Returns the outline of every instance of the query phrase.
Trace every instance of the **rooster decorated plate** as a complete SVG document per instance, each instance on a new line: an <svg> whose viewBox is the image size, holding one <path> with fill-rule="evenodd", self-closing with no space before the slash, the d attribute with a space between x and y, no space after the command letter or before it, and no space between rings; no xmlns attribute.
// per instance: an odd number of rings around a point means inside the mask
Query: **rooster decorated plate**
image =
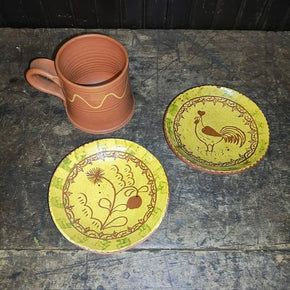
<svg viewBox="0 0 290 290"><path fill-rule="evenodd" d="M232 174L244 171L252 167L264 157L267 151L269 144L269 128L265 117L262 112L255 103L245 96L229 88L212 86L203 86L190 89L179 95L171 102L165 114L164 121L164 129L166 138L169 145L173 151L178 157L189 165L205 172L217 174Z"/></svg>
<svg viewBox="0 0 290 290"><path fill-rule="evenodd" d="M57 168L51 180L49 191L49 205L52 217L58 229L71 242L83 248L99 253L107 254L122 251L133 247L141 243L153 233L162 221L167 208L169 197L169 187L166 174L161 164L151 153L141 146L130 141L118 139L102 139L84 145L73 151L63 159Z"/></svg>

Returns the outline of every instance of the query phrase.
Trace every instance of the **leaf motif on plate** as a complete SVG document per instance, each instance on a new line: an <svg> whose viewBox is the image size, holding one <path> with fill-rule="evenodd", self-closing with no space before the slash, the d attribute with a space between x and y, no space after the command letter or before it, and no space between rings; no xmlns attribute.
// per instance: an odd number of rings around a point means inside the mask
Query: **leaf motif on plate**
<svg viewBox="0 0 290 290"><path fill-rule="evenodd" d="M119 216L121 217L118 217L109 222L104 228L108 229L109 228L117 227L121 227L125 225L128 221L127 217L123 216Z"/></svg>
<svg viewBox="0 0 290 290"><path fill-rule="evenodd" d="M127 205L125 204L120 204L114 208L113 212L122 212L127 210Z"/></svg>
<svg viewBox="0 0 290 290"><path fill-rule="evenodd" d="M106 209L110 211L112 205L110 200L106 198L101 198L98 203L98 205L102 208Z"/></svg>

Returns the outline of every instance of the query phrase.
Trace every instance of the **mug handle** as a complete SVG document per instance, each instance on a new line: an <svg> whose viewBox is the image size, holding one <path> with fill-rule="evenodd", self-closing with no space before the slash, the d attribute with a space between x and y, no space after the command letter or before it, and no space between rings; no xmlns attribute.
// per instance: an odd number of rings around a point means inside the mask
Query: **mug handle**
<svg viewBox="0 0 290 290"><path fill-rule="evenodd" d="M54 61L44 58L37 58L32 61L30 65L30 69L26 73L26 79L32 86L41 91L59 97L63 102L66 108L66 100L64 95L62 89L61 81L57 75L54 64Z"/></svg>

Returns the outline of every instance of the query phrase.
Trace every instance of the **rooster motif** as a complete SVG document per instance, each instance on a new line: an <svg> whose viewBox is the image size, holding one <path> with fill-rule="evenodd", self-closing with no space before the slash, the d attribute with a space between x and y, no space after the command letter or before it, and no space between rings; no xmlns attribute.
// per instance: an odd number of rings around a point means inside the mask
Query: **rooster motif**
<svg viewBox="0 0 290 290"><path fill-rule="evenodd" d="M209 126L205 126L203 122L203 116L207 112L203 111L198 111L198 116L196 116L194 120L195 126L195 134L198 139L206 146L206 152L213 152L214 146L222 141L234 144L241 147L245 144L246 138L245 133L240 129L234 126L223 126L219 132Z"/></svg>

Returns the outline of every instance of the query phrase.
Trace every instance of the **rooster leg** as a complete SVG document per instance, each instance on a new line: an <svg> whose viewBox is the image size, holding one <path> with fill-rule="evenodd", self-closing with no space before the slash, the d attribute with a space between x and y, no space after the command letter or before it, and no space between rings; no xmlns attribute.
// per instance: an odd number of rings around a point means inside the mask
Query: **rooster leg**
<svg viewBox="0 0 290 290"><path fill-rule="evenodd" d="M214 145L209 144L205 144L206 146L206 152L213 152L213 147Z"/></svg>
<svg viewBox="0 0 290 290"><path fill-rule="evenodd" d="M208 144L208 150L209 152L213 152L214 144Z"/></svg>

